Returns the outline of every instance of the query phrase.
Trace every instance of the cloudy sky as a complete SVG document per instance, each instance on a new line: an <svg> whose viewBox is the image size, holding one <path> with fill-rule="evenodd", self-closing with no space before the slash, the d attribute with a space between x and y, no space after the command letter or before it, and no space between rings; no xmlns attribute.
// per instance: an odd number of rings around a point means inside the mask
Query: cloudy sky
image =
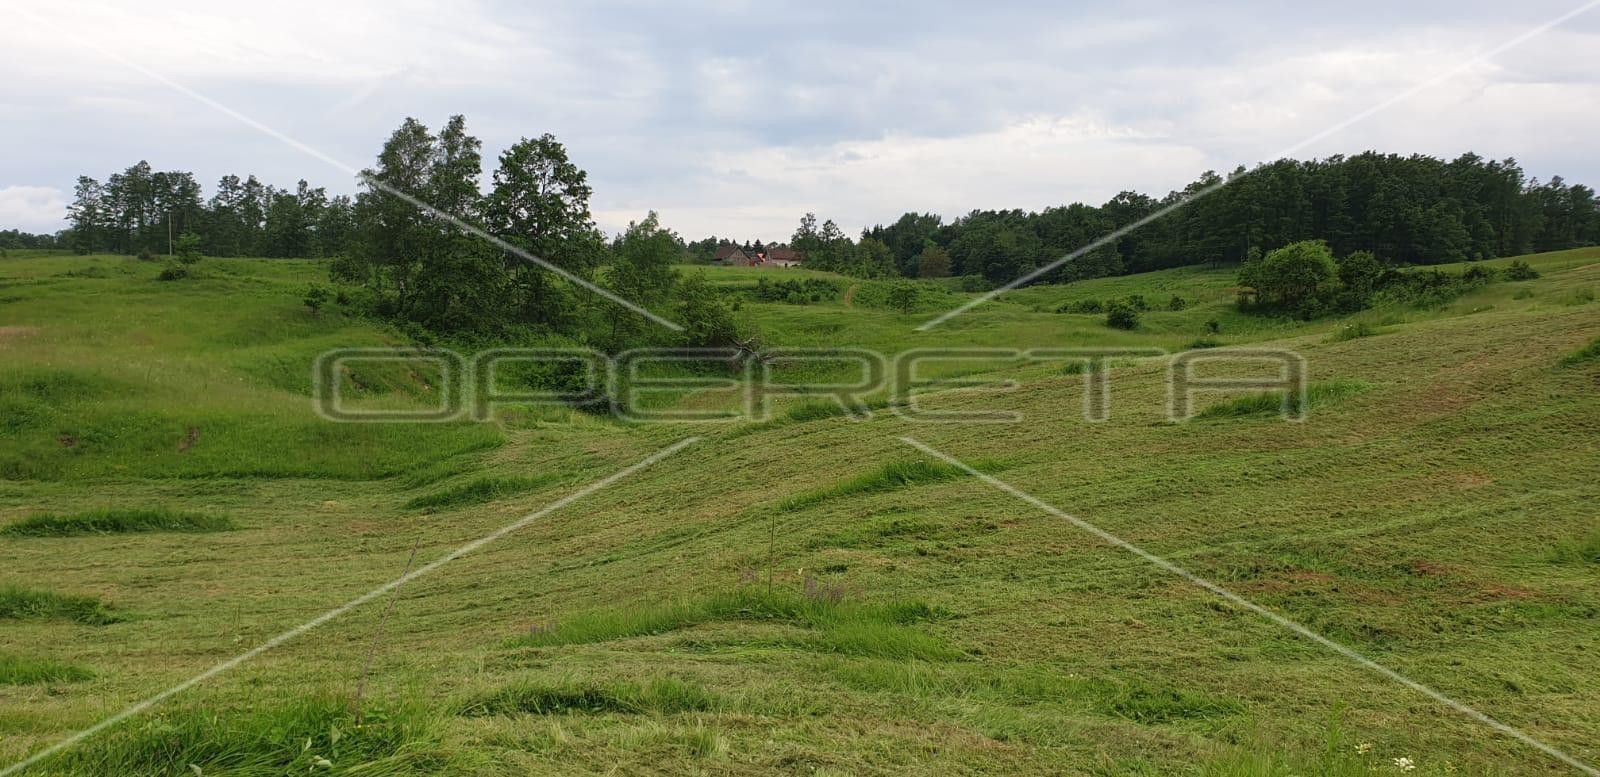
<svg viewBox="0 0 1600 777"><path fill-rule="evenodd" d="M855 230L914 209L953 216L975 208L1036 208L1078 200L1096 203L1129 188L1162 195L1207 171L1284 156L1306 157L1366 150L1516 157L1531 174L1599 184L1600 7L1476 63L1473 58L1579 7L1581 0L1305 3L1071 2L898 4L705 0L666 10L645 2L552 3L400 0L157 1L142 3L0 0L0 147L0 228L58 230L76 175L105 176L143 158L159 169L192 170L208 188L224 173L252 173L281 186L304 178L335 193L355 190L347 169L369 166L382 140L409 114L436 128L451 113L464 113L490 160L518 137L553 132L592 177L595 217L611 232L652 208L685 237L785 238L806 210ZM1461 72L1313 143L1307 139L1465 62ZM152 72L280 133L276 138L153 77Z"/></svg>

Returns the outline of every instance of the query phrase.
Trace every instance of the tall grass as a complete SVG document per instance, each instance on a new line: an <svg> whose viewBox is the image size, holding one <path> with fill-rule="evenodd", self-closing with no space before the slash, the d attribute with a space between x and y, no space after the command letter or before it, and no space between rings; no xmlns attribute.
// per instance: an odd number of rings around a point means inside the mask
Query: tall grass
<svg viewBox="0 0 1600 777"><path fill-rule="evenodd" d="M4 653L0 653L0 685L18 685L55 682L76 682L91 679L94 675L93 671L80 666L63 663L48 659L26 657Z"/></svg>
<svg viewBox="0 0 1600 777"><path fill-rule="evenodd" d="M148 532L214 532L234 529L233 523L225 518L194 513L178 512L163 508L139 509L114 508L95 510L67 515L47 514L36 515L0 528L0 535L40 537L58 537L79 535Z"/></svg>
<svg viewBox="0 0 1600 777"><path fill-rule="evenodd" d="M570 681L554 684L525 680L491 691L470 696L456 705L457 714L470 717L520 714L543 715L547 714L616 712L626 714L695 712L715 709L721 702L701 686L664 676L644 685L630 682L589 683Z"/></svg>
<svg viewBox="0 0 1600 777"><path fill-rule="evenodd" d="M1562 358L1559 365L1569 368L1582 366L1594 362L1600 362L1600 338L1595 338L1582 348Z"/></svg>
<svg viewBox="0 0 1600 777"><path fill-rule="evenodd" d="M64 619L90 625L103 625L120 622L123 618L109 609L106 605L94 597L62 594L25 588L13 585L2 585L0 589L0 619Z"/></svg>
<svg viewBox="0 0 1600 777"><path fill-rule="evenodd" d="M548 474L535 477L479 478L466 483L414 498L406 503L406 508L434 510L486 503L537 490L561 480L565 476L556 474Z"/></svg>
<svg viewBox="0 0 1600 777"><path fill-rule="evenodd" d="M1361 381L1341 379L1332 381L1315 383L1308 386L1303 396L1296 394L1286 396L1285 392L1267 392L1225 401L1208 406L1194 415L1195 419L1219 419L1283 413L1295 414L1329 406L1343 399L1363 393L1370 389L1370 385Z"/></svg>
<svg viewBox="0 0 1600 777"><path fill-rule="evenodd" d="M330 696L314 696L236 713L219 713L212 708L185 709L108 732L66 751L46 764L50 774L189 775L193 774L256 777L330 772L370 775L419 775L435 773L449 764L438 745L436 719L418 706L369 709L361 726L356 724L345 700Z"/></svg>
<svg viewBox="0 0 1600 777"><path fill-rule="evenodd" d="M510 647L534 647L596 643L631 637L661 634L712 622L731 621L787 623L813 629L815 634L764 641L767 645L855 655L953 660L962 654L936 638L907 628L913 624L941 617L941 612L920 601L907 601L876 604L860 603L827 596L808 596L784 590L770 590L751 586L690 600L657 605L596 611L576 616L546 628L537 628L508 642Z"/></svg>
<svg viewBox="0 0 1600 777"><path fill-rule="evenodd" d="M854 495L878 493L930 483L942 482L967 476L967 471L953 465L923 458L888 462L874 469L835 484L789 497L779 504L779 511L794 511L823 502ZM985 472L998 470L1001 465L991 460L983 460L972 463L973 468Z"/></svg>

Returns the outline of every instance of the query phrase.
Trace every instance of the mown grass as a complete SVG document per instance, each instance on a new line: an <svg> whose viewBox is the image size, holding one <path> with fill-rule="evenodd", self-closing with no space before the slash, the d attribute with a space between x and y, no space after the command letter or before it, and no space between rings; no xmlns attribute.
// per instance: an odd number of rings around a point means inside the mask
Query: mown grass
<svg viewBox="0 0 1600 777"><path fill-rule="evenodd" d="M941 617L942 613L922 602L908 601L874 604L860 603L826 595L811 596L789 591L748 586L695 599L663 604L588 612L532 631L508 641L507 647L539 647L597 643L638 636L657 635L718 621L790 623L815 630L816 634L768 639L759 644L856 655L953 660L962 654L936 638L910 629L913 624Z"/></svg>
<svg viewBox="0 0 1600 777"><path fill-rule="evenodd" d="M951 464L923 458L896 460L832 485L798 494L779 502L778 510L786 512L794 511L828 501L856 495L872 494L952 480L968 476L966 470ZM1000 463L990 459L973 461L970 466L981 472L992 472L1001 468Z"/></svg>
<svg viewBox="0 0 1600 777"><path fill-rule="evenodd" d="M450 761L439 749L438 717L419 706L367 705L361 724L357 725L349 700L329 695L316 695L242 711L219 712L214 708L189 708L166 713L101 734L46 762L47 773L78 775L221 775L259 777L299 774L423 775L436 773Z"/></svg>
<svg viewBox="0 0 1600 777"><path fill-rule="evenodd" d="M1297 414L1332 405L1343 399L1364 393L1371 388L1369 384L1354 380L1342 379L1309 384L1304 395L1281 392L1267 392L1228 400L1211 405L1197 412L1193 417L1199 420L1234 418L1260 415Z"/></svg>
<svg viewBox="0 0 1600 777"><path fill-rule="evenodd" d="M464 716L544 715L576 713L666 714L709 711L717 708L722 702L700 685L668 677L661 677L644 684L623 681L603 682L583 682L572 680L550 683L530 679L518 681L497 689L471 695L455 705L456 714Z"/></svg>
<svg viewBox="0 0 1600 777"><path fill-rule="evenodd" d="M0 620L63 619L90 625L103 625L120 622L124 619L98 599L90 596L72 595L26 588L14 585L0 585Z"/></svg>
<svg viewBox="0 0 1600 777"><path fill-rule="evenodd" d="M34 658L4 653L0 653L0 685L22 685L55 682L81 682L93 678L94 672L88 668L44 658Z"/></svg>
<svg viewBox="0 0 1600 777"><path fill-rule="evenodd" d="M487 503L538 490L562 480L564 476L557 474L546 474L534 477L490 477L478 478L465 483L411 499L404 506L410 509L439 510Z"/></svg>
<svg viewBox="0 0 1600 777"><path fill-rule="evenodd" d="M193 533L227 531L235 528L232 521L224 517L187 512L179 512L164 508L133 509L129 508L109 508L64 515L54 514L35 515L0 528L0 535L35 537L60 537L81 535L150 532L174 532Z"/></svg>

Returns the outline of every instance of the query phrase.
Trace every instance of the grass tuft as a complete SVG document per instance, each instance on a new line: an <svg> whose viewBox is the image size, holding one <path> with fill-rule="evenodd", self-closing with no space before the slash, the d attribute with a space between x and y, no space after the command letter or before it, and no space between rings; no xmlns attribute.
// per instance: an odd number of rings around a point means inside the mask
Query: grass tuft
<svg viewBox="0 0 1600 777"><path fill-rule="evenodd" d="M232 522L225 518L194 513L178 512L162 508L147 509L102 509L66 515L48 514L35 515L0 528L0 535L39 537L60 537L81 535L147 532L209 532L226 531L235 528Z"/></svg>
<svg viewBox="0 0 1600 777"><path fill-rule="evenodd" d="M719 705L719 699L698 685L666 677L656 679L645 685L627 682L585 683L571 681L555 684L532 681L523 681L486 693L471 696L457 706L457 714L470 717L515 715L520 714L539 715L579 713L665 714L713 710Z"/></svg>
<svg viewBox="0 0 1600 777"><path fill-rule="evenodd" d="M48 659L32 658L0 653L0 685L19 685L56 682L79 682L91 679L95 674L85 667L63 663Z"/></svg>
<svg viewBox="0 0 1600 777"><path fill-rule="evenodd" d="M384 707L368 703L362 725L356 725L348 700L330 696L315 696L236 714L219 714L212 708L186 709L108 733L65 752L48 764L58 767L52 774L226 775L260 777L289 774L341 773L390 775L435 773L449 764L439 748L435 719L419 707Z"/></svg>
<svg viewBox="0 0 1600 777"><path fill-rule="evenodd" d="M521 477L499 478L479 478L460 485L417 497L407 502L405 506L410 509L438 510L486 503L537 490L559 481L564 476L551 474L528 478Z"/></svg>
<svg viewBox="0 0 1600 777"><path fill-rule="evenodd" d="M630 637L661 634L711 622L732 621L787 623L813 629L816 633L765 641L765 645L856 655L955 661L964 655L937 638L907 628L913 624L938 619L943 613L923 602L913 601L867 604L824 596L805 596L787 591L768 591L752 586L693 600L646 607L599 611L580 615L548 628L536 629L509 642L508 647L536 647L595 643Z"/></svg>
<svg viewBox="0 0 1600 777"><path fill-rule="evenodd" d="M1600 362L1600 338L1595 338L1582 348L1564 357L1560 362L1560 366L1570 368L1583 366L1591 363Z"/></svg>
<svg viewBox="0 0 1600 777"><path fill-rule="evenodd" d="M1331 405L1345 398L1364 393L1370 389L1370 384L1353 380L1337 380L1308 385L1303 399L1292 397L1286 398L1284 392L1268 392L1229 400L1209 406L1194 415L1194 419L1215 419L1302 412Z"/></svg>
<svg viewBox="0 0 1600 777"><path fill-rule="evenodd" d="M1553 548L1548 559L1555 563L1589 563L1600 564L1600 530L1593 530L1581 540L1560 543Z"/></svg>
<svg viewBox="0 0 1600 777"><path fill-rule="evenodd" d="M885 492L930 483L942 482L967 476L966 470L947 463L922 458L894 461L836 484L789 497L779 504L779 510L786 512L797 510L823 502L854 495ZM991 459L972 462L971 467L981 472L993 472L1002 467Z"/></svg>
<svg viewBox="0 0 1600 777"><path fill-rule="evenodd" d="M1331 343L1343 342L1378 335L1382 331L1365 322L1353 322L1333 330L1325 341Z"/></svg>
<svg viewBox="0 0 1600 777"><path fill-rule="evenodd" d="M53 592L34 590L12 585L0 586L0 619L64 619L90 625L103 625L120 622L124 619L115 613L99 600L93 597L61 594Z"/></svg>

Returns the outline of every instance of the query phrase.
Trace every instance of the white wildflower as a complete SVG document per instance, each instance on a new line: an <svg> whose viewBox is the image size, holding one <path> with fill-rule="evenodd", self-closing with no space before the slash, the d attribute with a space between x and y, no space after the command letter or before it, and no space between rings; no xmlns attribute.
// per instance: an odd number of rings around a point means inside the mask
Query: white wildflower
<svg viewBox="0 0 1600 777"><path fill-rule="evenodd" d="M1397 757L1392 760L1394 767L1400 771L1407 772L1414 770L1416 767L1414 761L1408 757Z"/></svg>
<svg viewBox="0 0 1600 777"><path fill-rule="evenodd" d="M1364 742L1354 746L1354 749L1357 754L1365 755L1371 752L1373 748L1372 743Z"/></svg>

